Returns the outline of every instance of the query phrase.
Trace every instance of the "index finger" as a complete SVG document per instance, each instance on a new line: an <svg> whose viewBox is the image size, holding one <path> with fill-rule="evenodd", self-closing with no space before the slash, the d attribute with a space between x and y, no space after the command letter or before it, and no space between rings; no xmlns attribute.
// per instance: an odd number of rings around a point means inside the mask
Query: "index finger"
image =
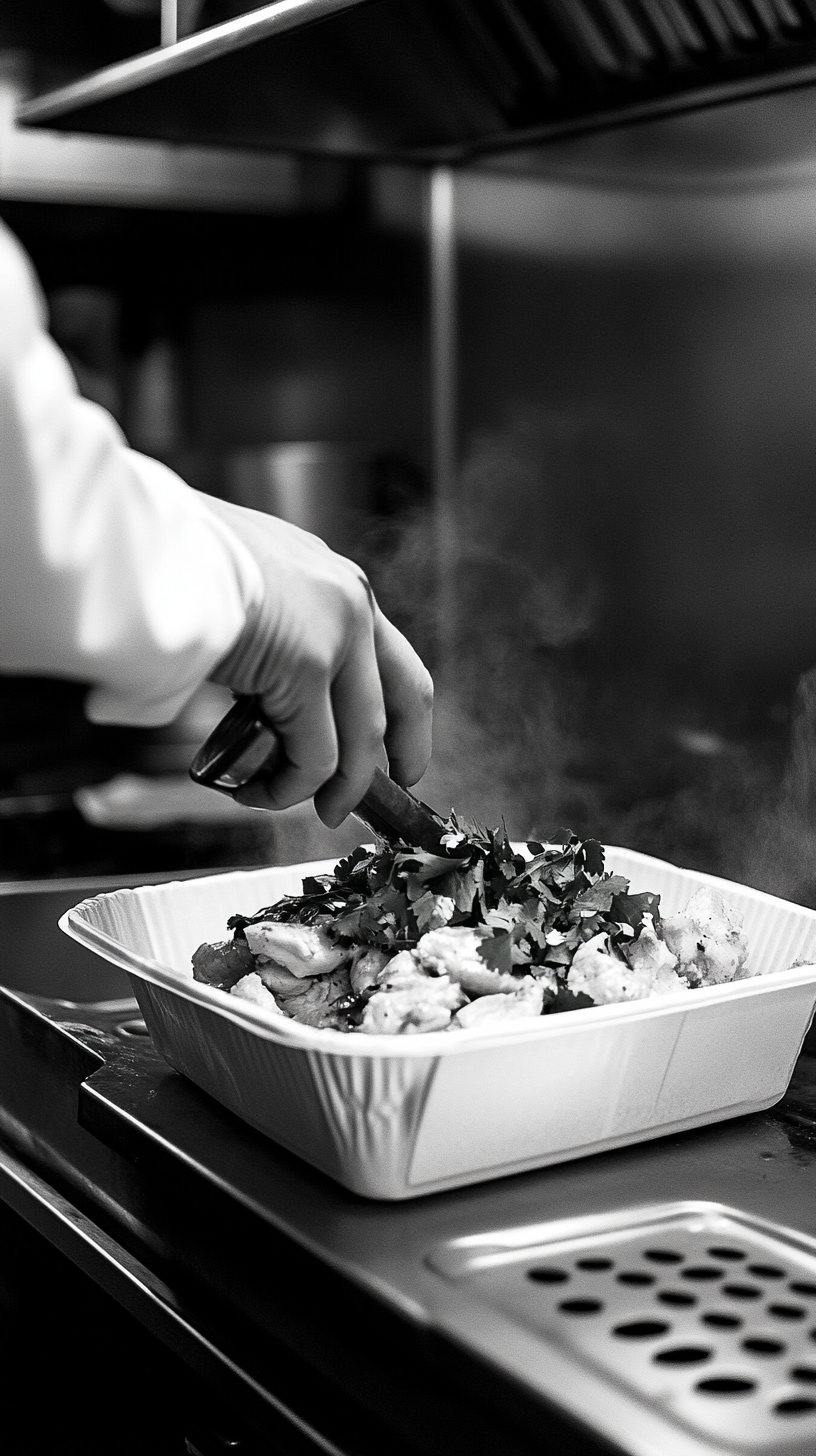
<svg viewBox="0 0 816 1456"><path fill-rule="evenodd" d="M429 762L432 749L433 682L421 659L407 640L374 604L374 625L375 647L386 713L386 730L384 738L391 776L404 786L410 786L421 778Z"/></svg>

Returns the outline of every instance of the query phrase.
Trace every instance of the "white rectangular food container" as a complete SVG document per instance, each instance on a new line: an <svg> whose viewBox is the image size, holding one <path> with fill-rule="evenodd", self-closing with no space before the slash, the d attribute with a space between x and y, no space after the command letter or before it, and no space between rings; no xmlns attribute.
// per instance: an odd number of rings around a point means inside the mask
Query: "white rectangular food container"
<svg viewBox="0 0 816 1456"><path fill-rule="evenodd" d="M200 943L225 939L227 919L300 891L303 875L328 872L333 862L249 871L118 891L86 900L63 916L60 927L81 943L127 971L156 1047L171 1065L258 1129L357 1193L373 1198L402 1199L559 1162L765 1108L783 1097L816 1004L816 963L788 969L794 960L816 961L816 912L747 888L626 850L608 848L605 865L631 879L633 891L657 891L663 914L678 912L701 885L716 886L745 917L751 965L763 974L727 985L504 1024L500 1031L468 1030L390 1037L316 1030L282 1017L270 1017L250 1003L193 980L189 958Z"/></svg>

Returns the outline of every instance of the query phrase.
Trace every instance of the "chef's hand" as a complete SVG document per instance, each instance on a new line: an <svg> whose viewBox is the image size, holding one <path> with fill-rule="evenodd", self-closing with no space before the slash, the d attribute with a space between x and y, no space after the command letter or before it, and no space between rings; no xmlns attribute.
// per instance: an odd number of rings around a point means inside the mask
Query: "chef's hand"
<svg viewBox="0 0 816 1456"><path fill-rule="evenodd" d="M265 808L283 808L312 798L323 823L335 828L360 801L385 750L391 775L404 786L418 781L430 758L433 687L430 675L409 643L379 609L363 571L310 534L280 519L207 497L207 505L219 515L255 557L265 582L265 599L211 677L240 694L261 694L264 712L279 735L285 753L281 766L268 784L247 786L235 795L243 803Z"/></svg>

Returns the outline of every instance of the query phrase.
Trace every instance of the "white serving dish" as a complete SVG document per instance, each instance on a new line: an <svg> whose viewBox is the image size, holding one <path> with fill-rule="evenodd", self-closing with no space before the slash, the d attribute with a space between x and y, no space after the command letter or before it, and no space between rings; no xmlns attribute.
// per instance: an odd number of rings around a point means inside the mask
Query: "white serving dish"
<svg viewBox="0 0 816 1456"><path fill-rule="evenodd" d="M303 876L333 869L332 862L242 872L118 891L88 899L64 915L59 924L70 936L127 972L156 1047L170 1064L249 1123L360 1195L398 1200L548 1165L766 1108L783 1097L816 1005L816 964L787 969L794 960L816 960L816 912L747 888L626 850L608 848L606 866L629 877L633 890L659 891L663 914L678 911L700 885L714 885L744 916L756 978L694 991L513 1023L499 1031L434 1032L403 1038L319 1031L284 1018L271 1018L250 1003L194 981L189 958L200 942L223 940L227 918L300 891Z"/></svg>

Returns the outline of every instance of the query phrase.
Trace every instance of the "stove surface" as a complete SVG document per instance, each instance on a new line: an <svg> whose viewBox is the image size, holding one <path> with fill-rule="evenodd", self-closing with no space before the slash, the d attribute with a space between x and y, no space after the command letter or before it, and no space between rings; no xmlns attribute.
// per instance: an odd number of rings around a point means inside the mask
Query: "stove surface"
<svg viewBox="0 0 816 1456"><path fill-rule="evenodd" d="M705 1207L713 1217L737 1217L768 1226L815 1264L806 1282L816 1280L816 1057L804 1052L785 1100L769 1112L533 1173L395 1205L359 1199L261 1136L168 1067L153 1050L134 1002L70 1003L0 990L0 1033L7 1051L0 1074L0 1127L8 1142L134 1256L165 1278L188 1323L224 1350L254 1380L253 1357L269 1338L281 1343L357 1396L353 1368L382 1318L393 1348L398 1328L428 1387L428 1368L445 1350L448 1398L460 1412L478 1387L478 1401L514 1413L504 1428L509 1450L524 1450L529 1431L566 1420L574 1450L618 1449L636 1455L701 1456L726 1444L734 1451L756 1449L743 1420L734 1419L732 1436L690 1419L667 1382L633 1384L596 1352L576 1349L574 1338L486 1293L481 1281L452 1276L439 1250L522 1246L532 1227L546 1243L547 1230L578 1231L594 1218L634 1227L654 1207ZM800 1452L812 1401L794 1384L778 1398L795 1402L786 1419L771 1422L762 1453ZM382 1385L373 1418L387 1421L399 1404L393 1381ZM419 1449L436 1450L441 1416L436 1407L425 1414L428 1426ZM816 1345L816 1314L807 1303L803 1339ZM410 1424L420 1430L415 1399Z"/></svg>

